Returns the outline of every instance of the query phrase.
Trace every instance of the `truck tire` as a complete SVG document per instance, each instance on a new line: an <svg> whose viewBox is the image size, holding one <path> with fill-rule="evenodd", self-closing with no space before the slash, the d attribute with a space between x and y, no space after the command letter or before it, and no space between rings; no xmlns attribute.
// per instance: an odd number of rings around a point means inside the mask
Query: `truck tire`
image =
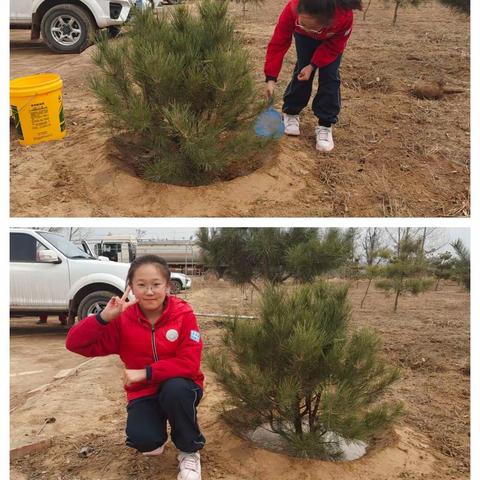
<svg viewBox="0 0 480 480"><path fill-rule="evenodd" d="M83 319L92 314L98 313L104 309L108 302L108 301L116 294L110 291L97 291L89 294L84 297L81 301L78 307L77 314L78 321L79 320Z"/></svg>
<svg viewBox="0 0 480 480"><path fill-rule="evenodd" d="M175 279L170 281L170 292L173 294L178 294L182 289L182 284L179 280L175 280Z"/></svg>
<svg viewBox="0 0 480 480"><path fill-rule="evenodd" d="M41 28L42 38L50 49L57 53L80 53L93 43L97 28L93 20L85 10L75 5L69 4L61 4L53 7L46 12L43 17L41 23Z"/></svg>

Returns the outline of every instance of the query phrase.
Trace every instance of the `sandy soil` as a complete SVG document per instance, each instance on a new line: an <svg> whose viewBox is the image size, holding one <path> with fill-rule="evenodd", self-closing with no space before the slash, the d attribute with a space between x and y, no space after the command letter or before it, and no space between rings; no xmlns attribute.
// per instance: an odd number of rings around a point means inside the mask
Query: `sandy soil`
<svg viewBox="0 0 480 480"><path fill-rule="evenodd" d="M439 291L425 294L419 298L402 297L397 314L392 313L393 299L374 289L369 295L362 311L359 306L366 284L360 281L359 286L353 285L349 293L353 308L352 327L369 326L377 330L384 338L384 351L391 361L403 368L403 378L389 395L404 400L407 413L390 442L369 451L366 456L354 462L338 463L298 459L264 450L238 436L225 424L220 415L224 394L208 369L204 400L200 403L199 420L208 441L202 455L203 479L270 479L415 480L469 479L469 296L456 285L441 286ZM11 415L11 445L27 444L30 438L37 440L52 438L53 446L11 462L13 471L29 479L59 479L68 480L93 479L112 480L173 479L176 475L175 448L170 442L163 456L149 460L124 446L125 402L121 384L121 364L116 357L96 358L75 375L56 385L46 392L29 396ZM255 313L257 297L252 298L226 282L197 280L187 299L198 313ZM206 350L219 343L221 332L220 323L216 320L199 316ZM55 416L57 421L49 425L37 436L38 430L47 416ZM79 456L80 449L87 446L93 447L92 453L86 458ZM17 353L12 342L12 355Z"/></svg>
<svg viewBox="0 0 480 480"><path fill-rule="evenodd" d="M23 403L26 394L31 390L37 388L50 382L59 371L75 367L85 359L73 357L65 348L64 343L66 328L54 323L38 326L35 323L38 318L23 319L13 319L11 323L11 336L10 377L11 381L10 398L10 409L15 408Z"/></svg>
<svg viewBox="0 0 480 480"><path fill-rule="evenodd" d="M135 177L110 147L108 131L104 131L101 111L88 87L87 76L94 71L90 49L80 55L64 56L51 54L41 43L28 41L28 32L11 31L11 76L16 77L46 71L58 72L64 80L64 101L68 135L65 140L25 148L18 145L13 131L11 137L11 216L336 216L469 216L469 21L432 1L420 8L401 11L397 27L391 25L392 9L385 9L381 0L374 0L365 22L358 13L352 37L343 59L343 107L340 122L335 129L336 148L332 154L321 156L314 148L314 116L308 108L302 115L303 135L299 138L282 138L277 156L254 173L231 181L203 187L183 187L150 183ZM265 49L284 1L268 0L260 8L251 7L244 18L238 5L232 5L231 9L256 65L254 73L261 94L263 87L263 62ZM438 100L421 100L410 95L411 86L419 79L444 81L447 87L464 89L463 93L449 94ZM285 61L277 90L277 107L281 108L281 95L288 82L295 61L292 47Z"/></svg>

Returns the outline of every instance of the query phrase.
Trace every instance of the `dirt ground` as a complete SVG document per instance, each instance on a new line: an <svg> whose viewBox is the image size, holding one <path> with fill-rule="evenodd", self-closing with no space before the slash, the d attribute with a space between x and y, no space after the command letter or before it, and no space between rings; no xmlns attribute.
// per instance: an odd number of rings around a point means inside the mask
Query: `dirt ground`
<svg viewBox="0 0 480 480"><path fill-rule="evenodd" d="M28 41L28 31L11 31L11 78L47 71L59 73L64 81L64 102L68 136L64 140L25 148L18 145L12 130L11 137L11 216L51 216L354 216L468 216L470 211L469 188L469 21L432 1L418 9L401 10L397 27L391 25L393 11L380 0L374 0L365 22L357 12L353 34L344 56L342 68L343 107L340 121L334 131L336 147L332 154L322 156L316 152L314 143L314 116L309 108L302 115L302 137L281 139L277 157L252 174L231 181L203 187L182 187L146 182L134 176L109 147L109 133L103 129L102 113L88 86L87 78L94 70L89 49L80 55L63 56L50 53L41 43ZM259 96L263 91L263 65L265 49L285 0L266 0L262 7L250 7L244 18L239 4L230 8L255 62L254 76L258 82ZM410 95L411 86L419 79L443 81L448 88L461 89L463 93L449 94L438 100L421 100ZM292 47L285 60L277 89L276 107L281 108L281 95L289 80L295 60Z"/></svg>
<svg viewBox="0 0 480 480"><path fill-rule="evenodd" d="M11 324L12 329L10 367L11 388L10 395L10 409L15 408L23 403L26 394L31 390L49 383L56 374L63 369L73 368L85 360L73 357L64 347L66 327L57 326L53 320L49 325L36 326L35 322L38 318L21 319L12 319Z"/></svg>
<svg viewBox="0 0 480 480"><path fill-rule="evenodd" d="M368 326L375 329L384 339L384 352L392 363L402 367L403 377L389 395L405 401L406 415L396 428L395 438L370 450L364 458L351 462L338 463L298 459L265 450L236 435L220 416L224 394L210 371L204 367L206 375L205 395L199 407L199 422L208 441L202 455L203 479L208 480L294 479L323 480L440 480L469 479L469 295L455 285L441 285L439 290L429 292L418 298L410 297L401 298L397 314L392 313L393 298L375 290L369 293L363 309L358 308L367 283L352 284L349 295L353 306L352 327ZM60 381L54 381L48 390L25 396L21 402L15 394L26 390L25 379L30 379L33 388L39 382L31 375L10 377L16 405L11 414L11 448L39 440L50 440L50 446L12 460L12 478L71 480L145 480L149 479L168 480L176 477L175 447L170 442L161 458L147 459L124 445L125 399L121 383L122 366L117 357L102 357L78 368L77 374ZM247 291L243 292L226 282L195 279L192 291L185 296L198 314L206 351L219 343L222 330L218 319L201 316L207 313L256 314L257 295ZM56 354L54 366L62 364L79 365L85 358L61 350L65 333L60 332L54 321L37 334L32 333L33 319L15 320L11 343L12 371L26 371L25 359L28 354L28 370L37 370L38 357L45 357L47 348ZM23 320L30 331L30 343L38 348L27 349L29 338L19 326ZM54 416L56 420L37 435L46 417ZM91 447L90 452L84 458L79 453L83 447ZM45 335L46 329L54 329L55 336ZM40 344L39 337L50 343Z"/></svg>

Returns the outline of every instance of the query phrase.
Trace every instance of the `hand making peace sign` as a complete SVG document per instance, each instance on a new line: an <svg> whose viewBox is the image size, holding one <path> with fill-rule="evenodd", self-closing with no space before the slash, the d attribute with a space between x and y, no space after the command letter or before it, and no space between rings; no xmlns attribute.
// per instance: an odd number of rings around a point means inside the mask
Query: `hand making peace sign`
<svg viewBox="0 0 480 480"><path fill-rule="evenodd" d="M104 321L109 322L118 317L123 311L139 302L137 299L130 301L126 301L129 294L132 289L128 286L121 298L117 296L112 297L108 303L105 308L101 313L101 317Z"/></svg>

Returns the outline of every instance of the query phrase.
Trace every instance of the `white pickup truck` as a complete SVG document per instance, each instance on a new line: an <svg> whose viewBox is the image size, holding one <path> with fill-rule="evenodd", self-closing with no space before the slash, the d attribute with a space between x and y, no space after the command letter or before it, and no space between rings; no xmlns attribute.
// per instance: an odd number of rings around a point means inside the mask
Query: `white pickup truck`
<svg viewBox="0 0 480 480"><path fill-rule="evenodd" d="M13 229L10 233L10 310L12 316L35 316L53 314L68 313L68 322L72 324L76 317L80 319L102 310L112 296L122 294L125 288L125 281L130 264L98 260L57 233L30 229ZM183 274L171 272L171 293L178 293L178 291L191 288L191 279Z"/></svg>
<svg viewBox="0 0 480 480"><path fill-rule="evenodd" d="M50 49L58 53L79 53L91 44L98 29L108 28L113 34L127 20L131 7L136 4L135 0L10 0L10 28L18 28L31 29L31 39L37 39L41 36Z"/></svg>

